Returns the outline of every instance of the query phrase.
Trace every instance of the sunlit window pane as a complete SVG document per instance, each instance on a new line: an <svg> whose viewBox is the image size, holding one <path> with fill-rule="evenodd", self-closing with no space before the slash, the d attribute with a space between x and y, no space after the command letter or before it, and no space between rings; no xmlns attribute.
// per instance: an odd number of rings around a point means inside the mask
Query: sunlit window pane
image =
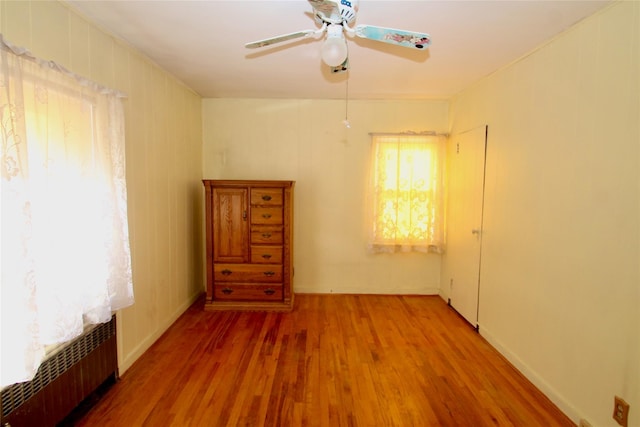
<svg viewBox="0 0 640 427"><path fill-rule="evenodd" d="M2 79L0 86L0 188L1 221L2 323L10 322L12 327L3 329L0 348L12 350L1 353L0 386L32 379L43 357L47 345L65 342L79 335L86 325L109 321L113 312L133 303L133 284L128 233L124 146L124 112L120 93L63 70L51 62L38 59L22 49L12 48L0 36L0 60Z"/></svg>
<svg viewBox="0 0 640 427"><path fill-rule="evenodd" d="M415 248L419 247L439 251L442 245L442 185L442 175L444 144L443 138L432 136L404 135L400 136L376 136L373 141L372 172L373 217L371 246L399 246Z"/></svg>

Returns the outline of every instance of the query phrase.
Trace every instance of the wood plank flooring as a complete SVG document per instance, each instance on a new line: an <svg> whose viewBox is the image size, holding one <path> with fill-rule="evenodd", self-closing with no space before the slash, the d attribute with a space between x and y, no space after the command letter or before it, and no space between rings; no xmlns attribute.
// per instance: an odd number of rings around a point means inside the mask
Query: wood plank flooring
<svg viewBox="0 0 640 427"><path fill-rule="evenodd" d="M82 426L486 426L575 426L572 422L504 359L440 298L432 296L298 295L293 313L204 312L202 301L196 303L136 362L77 425Z"/></svg>

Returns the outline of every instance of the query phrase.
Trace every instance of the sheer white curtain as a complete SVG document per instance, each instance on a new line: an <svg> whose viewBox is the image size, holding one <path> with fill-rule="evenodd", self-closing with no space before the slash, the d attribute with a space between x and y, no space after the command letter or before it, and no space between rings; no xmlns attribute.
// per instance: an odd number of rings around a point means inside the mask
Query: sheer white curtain
<svg viewBox="0 0 640 427"><path fill-rule="evenodd" d="M389 135L373 135L370 163L369 210L369 250L374 253L381 252L443 252L444 243L444 170L446 145L446 137L438 135L404 134Z"/></svg>
<svg viewBox="0 0 640 427"><path fill-rule="evenodd" d="M32 379L44 355L44 346L67 341L81 334L86 324L107 322L113 312L134 303L127 216L122 95L75 75L54 63L37 59L23 49L11 45L0 36L0 50L1 224L1 386Z"/></svg>

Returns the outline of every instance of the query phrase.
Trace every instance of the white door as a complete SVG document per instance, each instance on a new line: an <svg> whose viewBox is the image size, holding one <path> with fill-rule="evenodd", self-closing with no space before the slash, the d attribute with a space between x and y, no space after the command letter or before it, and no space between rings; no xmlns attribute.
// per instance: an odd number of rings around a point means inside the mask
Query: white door
<svg viewBox="0 0 640 427"><path fill-rule="evenodd" d="M477 329L478 323L478 305L481 251L485 161L487 126L482 126L468 131L455 134L449 139L448 154L447 238L446 251L443 260L444 286L450 286L449 301L452 307Z"/></svg>

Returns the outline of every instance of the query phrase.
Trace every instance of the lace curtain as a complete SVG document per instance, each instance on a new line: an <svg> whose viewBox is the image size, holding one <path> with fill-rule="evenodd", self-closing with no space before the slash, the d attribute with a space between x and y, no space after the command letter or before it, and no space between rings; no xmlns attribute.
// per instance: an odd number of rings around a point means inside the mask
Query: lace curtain
<svg viewBox="0 0 640 427"><path fill-rule="evenodd" d="M444 244L444 191L443 180L444 174L445 136L432 135L400 134L398 135L374 135L372 140L369 198L370 204L369 235L369 248L371 252L442 252Z"/></svg>
<svg viewBox="0 0 640 427"><path fill-rule="evenodd" d="M81 334L85 325L109 321L114 311L134 303L128 231L125 177L124 127L122 95L72 74L57 64L35 58L25 50L11 45L0 36L1 216L1 386L28 380L34 376L45 353L45 346L67 341Z"/></svg>

